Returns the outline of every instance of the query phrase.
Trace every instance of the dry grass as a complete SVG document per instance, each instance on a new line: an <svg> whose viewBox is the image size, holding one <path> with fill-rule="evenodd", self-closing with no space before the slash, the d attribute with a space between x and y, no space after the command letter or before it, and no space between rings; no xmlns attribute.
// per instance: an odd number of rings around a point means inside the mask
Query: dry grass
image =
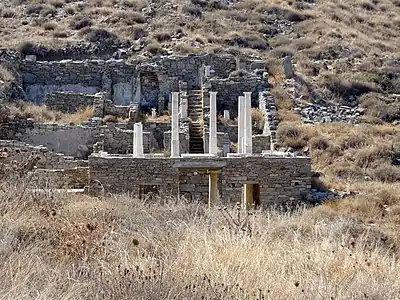
<svg viewBox="0 0 400 300"><path fill-rule="evenodd" d="M53 194L37 194L24 190L22 182L16 185L1 182L8 187L0 190L0 257L3 262L0 266L0 293L4 299L27 299L33 296L42 299L261 299L348 299L353 298L398 299L400 288L398 277L400 271L398 229L399 212L395 209L400 203L397 195L388 202L392 210L383 216L379 205L385 198L385 190L396 190L398 186L376 184L369 198L358 197L345 206L341 202L324 205L307 211L301 210L291 215L272 211L256 213L248 217L245 229L237 232L217 209L209 211L200 205L179 203L164 198L157 203L145 203L125 197L94 198L81 195ZM369 217L379 212L380 218L375 218L374 224L368 224ZM238 218L235 210L228 209L233 218Z"/></svg>
<svg viewBox="0 0 400 300"><path fill-rule="evenodd" d="M282 146L291 147L295 149L302 149L308 145L311 152L312 162L315 169L326 173L327 175L351 181L363 179L365 176L369 176L373 179L380 181L395 182L400 180L400 171L398 167L391 165L393 159L400 157L400 130L398 127L389 125L374 125L362 124L357 126L346 124L334 124L304 125L293 123L282 123L278 128L278 139Z"/></svg>
<svg viewBox="0 0 400 300"><path fill-rule="evenodd" d="M40 106L33 104L21 101L18 102L7 104L11 111L11 115L19 115L27 118L31 118L37 123L48 123L71 124L81 124L86 121L93 117L94 112L92 107L87 107L78 111L78 112L72 114L68 114L57 111L50 110L45 107L47 106Z"/></svg>

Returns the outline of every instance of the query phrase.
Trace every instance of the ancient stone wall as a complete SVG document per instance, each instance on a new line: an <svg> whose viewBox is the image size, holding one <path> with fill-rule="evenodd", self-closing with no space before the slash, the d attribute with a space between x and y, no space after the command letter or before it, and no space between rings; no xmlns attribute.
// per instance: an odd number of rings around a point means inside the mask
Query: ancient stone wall
<svg viewBox="0 0 400 300"><path fill-rule="evenodd" d="M74 61L70 60L56 61L32 61L24 60L19 65L19 70L22 75L23 86L29 100L41 105L45 96L50 93L59 92L67 92L89 94L94 94L103 90L115 104L124 105L131 103L138 103L138 91L145 106L150 102L159 102L161 97L167 102L168 91L177 90L178 79L187 82L189 89L201 87L201 75L199 71L202 65L211 65L215 71L215 75L221 77L227 77L229 73L235 69L235 58L230 55L219 56L214 54L161 57L144 60L134 60L129 62L122 60L94 60Z"/></svg>
<svg viewBox="0 0 400 300"><path fill-rule="evenodd" d="M243 184L259 184L261 204L265 206L276 204L297 203L305 200L311 186L311 165L310 158L300 157L287 157L273 156L269 157L257 156L237 158L214 158L207 161L203 158L151 158L136 159L126 156L112 156L102 157L93 153L89 158L90 180L90 185L94 187L100 183L107 192L128 192L137 193L146 186L152 186L154 191L161 191L164 197L167 190L177 196L181 184L185 190L189 188L195 191L204 190L206 185L206 176L202 175L197 178L199 183L195 183L189 177L199 170L203 170L195 175L201 174L206 169L214 168L219 169L219 192L223 204L240 202Z"/></svg>
<svg viewBox="0 0 400 300"><path fill-rule="evenodd" d="M102 157L93 153L89 158L90 167L89 172L90 188L97 188L99 184L106 192L119 193L129 192L135 195L140 195L141 188L156 186L158 191L165 195L171 195L173 191L177 191L179 184L179 173L177 169L171 168L171 159L154 159L138 158L134 159L130 156L112 156Z"/></svg>
<svg viewBox="0 0 400 300"><path fill-rule="evenodd" d="M55 124L34 124L32 128L26 129L25 133L15 137L15 139L32 145L42 145L48 148L48 150L79 158L86 158L90 153L89 146L94 144L97 141L95 137L100 135L102 129L98 127L90 127L77 125Z"/></svg>
<svg viewBox="0 0 400 300"><path fill-rule="evenodd" d="M133 154L133 130L126 129L122 129L115 127L107 127L103 133L103 139L104 151L115 154ZM145 153L159 152L160 150L159 145L151 132L143 132L143 149Z"/></svg>
<svg viewBox="0 0 400 300"><path fill-rule="evenodd" d="M89 167L75 167L74 168L64 169L37 169L33 172L29 185L31 188L50 189L82 189L88 185L89 179Z"/></svg>
<svg viewBox="0 0 400 300"><path fill-rule="evenodd" d="M252 152L255 153L262 153L263 150L270 150L271 145L270 144L270 136L268 135L253 135L252 140Z"/></svg>
<svg viewBox="0 0 400 300"><path fill-rule="evenodd" d="M210 85L209 90L217 92L217 110L218 114L223 115L223 110L229 110L231 118L236 118L238 114L238 97L242 95L247 91L253 92L252 97L252 107L258 107L258 92L268 89L268 83L260 78L258 77L236 77L232 78L212 78L208 80Z"/></svg>
<svg viewBox="0 0 400 300"><path fill-rule="evenodd" d="M59 111L65 113L74 113L78 111L87 107L92 107L96 101L102 101L99 99L96 98L103 98L101 94L99 95L95 94L91 95L79 93L79 94L75 93L61 92L54 92L46 95L44 99L44 103L49 109Z"/></svg>
<svg viewBox="0 0 400 300"><path fill-rule="evenodd" d="M33 146L22 142L10 140L0 140L0 149L2 154L1 163L8 163L14 161L18 164L25 162L32 156L39 156L40 158L37 164L37 168L48 169L69 169L79 167L83 167L87 166L88 162L84 160L77 160L72 157L65 155L61 153L57 153L49 151L47 147L39 146Z"/></svg>
<svg viewBox="0 0 400 300"><path fill-rule="evenodd" d="M180 154L185 153L189 153L190 147L189 142L190 136L189 138L189 133L185 131L181 131L179 134L179 144ZM166 153L170 153L171 151L171 131L166 131L168 132L164 132L164 138L163 143L164 147L163 148Z"/></svg>

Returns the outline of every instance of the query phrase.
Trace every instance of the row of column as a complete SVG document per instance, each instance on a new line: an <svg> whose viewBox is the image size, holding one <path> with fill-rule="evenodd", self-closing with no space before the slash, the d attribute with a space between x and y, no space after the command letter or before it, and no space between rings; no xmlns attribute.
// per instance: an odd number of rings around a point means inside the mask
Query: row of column
<svg viewBox="0 0 400 300"><path fill-rule="evenodd" d="M251 105L251 92L244 92L244 96L239 96L238 107L238 153L243 154L252 154L252 128ZM171 128L171 157L180 157L179 136L179 117L186 108L187 112L187 101L182 109L182 102L181 105L181 110L179 113L179 92L172 92L172 105ZM215 155L218 153L217 137L217 107L216 98L217 92L210 92L210 113L209 136L209 153ZM143 150L143 127L142 123L134 123L133 148L133 157L144 157Z"/></svg>

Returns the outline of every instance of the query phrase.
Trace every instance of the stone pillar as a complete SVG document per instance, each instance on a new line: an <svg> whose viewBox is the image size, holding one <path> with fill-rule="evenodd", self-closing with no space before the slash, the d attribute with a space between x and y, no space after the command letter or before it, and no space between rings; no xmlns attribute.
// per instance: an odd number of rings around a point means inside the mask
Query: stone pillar
<svg viewBox="0 0 400 300"><path fill-rule="evenodd" d="M240 62L240 58L241 57L237 56L235 58L236 67L236 71L240 70L241 69Z"/></svg>
<svg viewBox="0 0 400 300"><path fill-rule="evenodd" d="M243 122L245 121L244 114L244 107L245 101L244 96L239 96L238 107L238 153L244 153L244 127L245 123Z"/></svg>
<svg viewBox="0 0 400 300"><path fill-rule="evenodd" d="M266 102L264 96L263 97L264 92L259 92L259 97L258 95L259 103L259 109L264 112L266 109Z"/></svg>
<svg viewBox="0 0 400 300"><path fill-rule="evenodd" d="M105 99L107 100L112 99L112 83L111 76L110 74L105 72L105 73L102 74L102 91L106 92L105 93Z"/></svg>
<svg viewBox="0 0 400 300"><path fill-rule="evenodd" d="M137 123L134 123L133 126L133 143L132 154L134 158L137 157L137 134L138 132L137 127Z"/></svg>
<svg viewBox="0 0 400 300"><path fill-rule="evenodd" d="M143 158L144 157L143 144L143 127L142 123L135 123L134 126L134 132L133 137L134 135L133 146L133 157L139 158Z"/></svg>
<svg viewBox="0 0 400 300"><path fill-rule="evenodd" d="M172 92L172 116L171 121L172 119L171 130L171 157L178 157L180 156L179 149L179 114L178 110L179 102L179 92Z"/></svg>
<svg viewBox="0 0 400 300"><path fill-rule="evenodd" d="M287 56L283 58L283 66L285 77L289 79L293 77L294 75L293 69L292 60L290 56Z"/></svg>
<svg viewBox="0 0 400 300"><path fill-rule="evenodd" d="M252 154L252 126L251 105L251 92L244 92L245 97L244 95L245 100L244 109L245 113L244 114L244 153L248 154Z"/></svg>
<svg viewBox="0 0 400 300"><path fill-rule="evenodd" d="M140 72L137 76L135 83L136 87L135 89L135 93L134 97L133 102L134 103L139 105L141 101L141 81Z"/></svg>
<svg viewBox="0 0 400 300"><path fill-rule="evenodd" d="M204 75L207 79L208 78L210 77L211 66L207 65L205 66L204 67Z"/></svg>
<svg viewBox="0 0 400 300"><path fill-rule="evenodd" d="M209 170L209 198L208 205L209 203L209 208L213 207L215 204L217 199L218 189L218 185L217 170Z"/></svg>
<svg viewBox="0 0 400 300"><path fill-rule="evenodd" d="M230 114L229 110L224 110L223 114L223 118L226 120L230 120Z"/></svg>
<svg viewBox="0 0 400 300"><path fill-rule="evenodd" d="M243 189L243 205L242 207L247 210L248 210L252 209L254 200L253 199L253 184L244 184Z"/></svg>
<svg viewBox="0 0 400 300"><path fill-rule="evenodd" d="M187 92L181 92L180 95L180 114L181 118L187 118L188 116L188 101Z"/></svg>
<svg viewBox="0 0 400 300"><path fill-rule="evenodd" d="M210 114L209 135L209 154L212 154L217 155L218 151L217 140L217 113L216 96L217 92L210 92Z"/></svg>

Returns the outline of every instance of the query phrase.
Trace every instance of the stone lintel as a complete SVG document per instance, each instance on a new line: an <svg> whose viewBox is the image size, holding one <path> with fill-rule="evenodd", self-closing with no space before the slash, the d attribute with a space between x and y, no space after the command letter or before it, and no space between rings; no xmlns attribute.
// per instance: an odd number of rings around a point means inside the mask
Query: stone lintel
<svg viewBox="0 0 400 300"><path fill-rule="evenodd" d="M222 161L204 160L199 160L193 161L189 160L185 160L183 161L178 161L173 164L174 169L175 168L189 168L198 169L215 169L222 168L226 166L226 161Z"/></svg>

